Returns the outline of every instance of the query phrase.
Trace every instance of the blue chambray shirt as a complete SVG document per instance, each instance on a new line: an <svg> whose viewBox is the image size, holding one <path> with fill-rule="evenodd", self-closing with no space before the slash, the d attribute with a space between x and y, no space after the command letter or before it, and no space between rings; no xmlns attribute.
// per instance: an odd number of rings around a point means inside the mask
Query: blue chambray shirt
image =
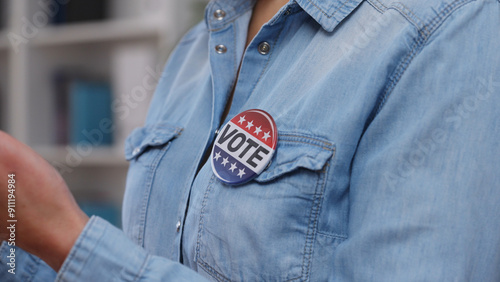
<svg viewBox="0 0 500 282"><path fill-rule="evenodd" d="M131 134L126 143L126 158L131 161L123 207L123 232L96 216L91 218L57 275L42 262L18 249L17 279L75 281L210 281L500 281L500 4L498 0L367 0L295 0L286 5L264 26L245 51L246 33L254 2L239 0L214 0L207 6L205 19L185 36L170 57L152 102L146 124ZM230 112L226 120L247 109L262 109L274 116L279 134L277 149L270 166L251 182L235 187L224 184L214 176L209 160L196 172L222 124L220 120L242 64ZM5 243L1 251L4 269L7 251ZM270 45L268 52L258 48L264 41ZM5 270L1 276L12 280Z"/></svg>

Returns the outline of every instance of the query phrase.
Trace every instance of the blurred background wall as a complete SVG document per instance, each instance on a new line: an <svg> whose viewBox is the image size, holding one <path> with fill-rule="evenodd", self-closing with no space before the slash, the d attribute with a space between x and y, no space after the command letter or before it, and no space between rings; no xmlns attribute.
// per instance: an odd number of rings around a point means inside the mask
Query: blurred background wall
<svg viewBox="0 0 500 282"><path fill-rule="evenodd" d="M183 34L192 26L202 19L206 0L0 0L0 128L32 147L59 170L81 206L88 214L98 214L120 227L120 210L128 166L123 153L124 140L131 130L143 124L152 94L168 55Z"/></svg>

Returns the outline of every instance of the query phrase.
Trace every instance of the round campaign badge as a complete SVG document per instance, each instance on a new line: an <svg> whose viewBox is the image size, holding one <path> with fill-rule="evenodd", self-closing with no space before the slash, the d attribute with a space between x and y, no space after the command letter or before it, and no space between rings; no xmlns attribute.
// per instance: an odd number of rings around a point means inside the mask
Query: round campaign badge
<svg viewBox="0 0 500 282"><path fill-rule="evenodd" d="M258 176L269 164L276 149L278 138L278 133L276 125L271 115L262 110L257 109L253 109L242 112L233 118L220 130L213 147L211 155L212 168L215 175L224 183L235 185L247 182Z"/></svg>

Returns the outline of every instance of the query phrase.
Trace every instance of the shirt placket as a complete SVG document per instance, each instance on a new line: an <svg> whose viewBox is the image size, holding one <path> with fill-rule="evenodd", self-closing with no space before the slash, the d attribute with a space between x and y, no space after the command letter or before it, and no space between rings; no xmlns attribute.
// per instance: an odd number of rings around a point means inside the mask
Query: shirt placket
<svg viewBox="0 0 500 282"><path fill-rule="evenodd" d="M234 93L233 99L230 112L226 118L226 122L239 113L247 109L246 103L252 95L254 91L261 81L271 63L276 49L278 48L280 35L286 23L286 15L288 17L290 8L285 8L266 24L261 29L257 35L255 36L246 49L242 60L238 79Z"/></svg>

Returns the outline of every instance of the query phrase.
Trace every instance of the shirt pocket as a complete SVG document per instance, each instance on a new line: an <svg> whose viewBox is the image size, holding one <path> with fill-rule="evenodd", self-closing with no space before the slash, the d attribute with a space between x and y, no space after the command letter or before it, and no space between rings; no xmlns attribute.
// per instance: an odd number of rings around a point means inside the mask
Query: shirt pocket
<svg viewBox="0 0 500 282"><path fill-rule="evenodd" d="M128 236L137 244L142 245L144 240L146 216L149 208L149 200L156 173L161 159L167 152L171 142L181 134L182 128L163 122L142 126L134 130L127 138L125 144L125 157L130 163L129 170L127 176L127 181L123 203L122 215L123 229Z"/></svg>
<svg viewBox="0 0 500 282"><path fill-rule="evenodd" d="M181 127L174 126L168 123L163 122L161 123L157 123L134 129L130 135L127 138L125 142L125 156L126 160L130 161L134 160L139 161L146 165L151 165L151 161L155 159L156 154L147 153L156 149L166 149L165 146L172 140L180 135L182 131Z"/></svg>
<svg viewBox="0 0 500 282"><path fill-rule="evenodd" d="M282 134L279 135L278 148L272 160L268 166L255 180L261 183L265 183L277 178L285 174L300 168L316 171L323 169L328 160L333 156L334 149L334 145L328 141L307 135L289 134Z"/></svg>
<svg viewBox="0 0 500 282"><path fill-rule="evenodd" d="M313 249L313 238L315 237L322 196L325 188L330 161L334 158L335 148L333 143L318 137L302 134L280 132L276 153L267 169L251 182L237 186L230 186L216 180L211 182L207 189L201 211L197 253L198 264L210 277L223 281L270 281L307 280Z"/></svg>

